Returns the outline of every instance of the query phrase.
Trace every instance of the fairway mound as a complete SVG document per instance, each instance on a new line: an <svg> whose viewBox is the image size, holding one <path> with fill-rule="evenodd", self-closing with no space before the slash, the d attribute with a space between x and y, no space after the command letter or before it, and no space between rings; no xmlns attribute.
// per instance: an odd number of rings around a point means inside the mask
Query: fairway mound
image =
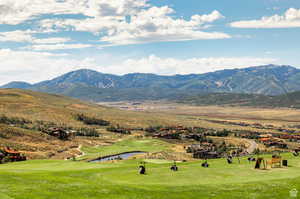
<svg viewBox="0 0 300 199"><path fill-rule="evenodd" d="M156 159L144 159L143 161L147 163L160 164L167 164L172 163L174 162L170 160Z"/></svg>
<svg viewBox="0 0 300 199"><path fill-rule="evenodd" d="M193 160L193 159L190 154L180 152L166 151L161 151L163 152L158 152L147 154L146 159L151 159L162 160L179 161L189 160Z"/></svg>
<svg viewBox="0 0 300 199"><path fill-rule="evenodd" d="M105 156L89 161L90 162L102 162L116 160L123 160L140 155L146 154L146 152L140 151L133 151L131 152L127 152L111 155Z"/></svg>

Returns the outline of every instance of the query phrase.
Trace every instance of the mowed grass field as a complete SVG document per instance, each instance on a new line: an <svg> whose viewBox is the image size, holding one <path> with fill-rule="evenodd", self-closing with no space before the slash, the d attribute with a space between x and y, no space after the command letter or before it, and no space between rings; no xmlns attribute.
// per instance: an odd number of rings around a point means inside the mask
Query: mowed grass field
<svg viewBox="0 0 300 199"><path fill-rule="evenodd" d="M179 171L175 172L169 171L170 163L155 162L153 160L146 164L147 170L147 175L139 175L138 172L139 159L135 160L126 160L115 163L91 163L76 161L50 160L38 160L0 165L0 198L3 199L70 199L171 199L228 198L247 198L251 199L256 198L271 198L275 199L290 198L289 191L295 188L300 190L300 158L296 158L289 154L284 154L283 157L289 161L289 167L269 169L270 170L254 170L254 163L250 163L243 157L239 165L236 159L232 165L226 163L225 159L209 160L210 168L201 168L202 161L198 161L182 163L178 163Z"/></svg>
<svg viewBox="0 0 300 199"><path fill-rule="evenodd" d="M153 152L165 151L170 150L173 145L169 143L162 141L158 139L148 138L142 139L129 138L125 139L108 146L89 146L91 147L85 146L80 149L84 152L84 155L77 159L80 159L78 160L87 159L94 159L100 157L128 152L134 151Z"/></svg>

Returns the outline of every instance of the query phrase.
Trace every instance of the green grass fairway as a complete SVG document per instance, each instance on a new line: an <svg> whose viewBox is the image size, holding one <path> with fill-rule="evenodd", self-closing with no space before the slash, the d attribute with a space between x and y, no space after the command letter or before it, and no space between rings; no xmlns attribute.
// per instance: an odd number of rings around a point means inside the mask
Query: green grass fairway
<svg viewBox="0 0 300 199"><path fill-rule="evenodd" d="M83 151L85 155L77 159L91 159L104 156L117 154L126 152L135 151L155 152L164 151L171 147L173 145L166 142L156 139L149 138L145 139L141 139L129 138L130 139L125 139L114 144L109 146L89 147L83 147L82 146L81 151Z"/></svg>
<svg viewBox="0 0 300 199"><path fill-rule="evenodd" d="M202 168L200 165L201 161L182 163L178 164L179 168L179 172L171 172L169 169L170 163L147 163L147 170L148 174L144 176L138 174L137 168L139 160L133 160L121 161L117 163L93 163L66 161L46 160L40 161L38 160L25 162L0 165L0 198L5 199L75 199L182 199L217 198L247 198L251 199L256 198L270 198L275 199L290 198L289 191L294 188L300 190L300 158L294 158L289 153L283 156L289 160L290 167L267 170L253 170L254 163L249 164L244 157L240 165L235 160L235 164L228 165L224 159L210 160L210 168Z"/></svg>

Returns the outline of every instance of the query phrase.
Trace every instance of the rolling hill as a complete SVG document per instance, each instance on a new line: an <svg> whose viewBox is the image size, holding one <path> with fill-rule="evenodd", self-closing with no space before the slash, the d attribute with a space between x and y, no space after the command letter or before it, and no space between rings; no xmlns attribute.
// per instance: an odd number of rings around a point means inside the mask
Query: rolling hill
<svg viewBox="0 0 300 199"><path fill-rule="evenodd" d="M36 92L28 90L14 89L0 89L0 148L8 146L20 151L25 154L30 158L35 159L43 159L47 158L60 159L81 154L78 149L79 145L90 146L100 145L104 142L114 140L114 134L107 132L105 126L94 126L88 125L76 119L75 114L83 114L92 117L108 121L113 125L119 125L130 128L138 127L143 128L153 125L162 125L175 124L180 121L175 117L167 117L162 114L148 114L139 112L123 111L98 105L59 95ZM96 129L101 136L103 134L107 137L97 137L77 136L73 139L69 140L61 140L55 137L43 133L39 124L47 124L42 127L43 128L53 124L58 127L65 126L77 129L87 128L92 129ZM20 121L20 123L6 123L4 118L9 118L14 121Z"/></svg>
<svg viewBox="0 0 300 199"><path fill-rule="evenodd" d="M300 90L300 70L290 66L267 65L240 69L223 70L204 74L179 75L169 76L163 76L152 74L147 74L137 73L120 76L100 73L96 71L84 69L71 72L53 79L31 85L26 83L11 83L3 86L3 88L23 88L38 91L59 94L91 101L111 101L136 100L177 99L182 96L194 96L198 94L209 93L237 93L252 94L275 95L279 95Z"/></svg>
<svg viewBox="0 0 300 199"><path fill-rule="evenodd" d="M12 88L23 89L27 89L31 87L32 85L28 83L24 82L23 82L13 81L15 82L11 82L0 87L3 88Z"/></svg>
<svg viewBox="0 0 300 199"><path fill-rule="evenodd" d="M113 124L119 124L126 127L148 127L149 125L160 124L162 125L175 124L179 121L175 116L173 118L169 116L167 117L157 114L149 114L141 112L125 111L79 100L68 97L58 95L18 89L0 89L0 113L12 117L19 117L34 121L36 120L40 120L62 124L66 124L77 127L84 127L85 125L75 119L73 116L80 113L109 121Z"/></svg>

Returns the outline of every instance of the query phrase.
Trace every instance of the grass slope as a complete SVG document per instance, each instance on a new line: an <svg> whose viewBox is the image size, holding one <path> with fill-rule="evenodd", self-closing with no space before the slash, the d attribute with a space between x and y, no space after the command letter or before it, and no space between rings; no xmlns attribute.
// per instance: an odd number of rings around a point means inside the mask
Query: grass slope
<svg viewBox="0 0 300 199"><path fill-rule="evenodd" d="M119 124L126 127L147 127L150 125L156 125L160 124L162 125L175 124L180 122L180 119L176 118L176 116L167 116L164 114L151 114L129 111L123 111L94 104L58 95L35 92L27 90L13 89L0 89L0 113L10 116L14 116L23 117L30 120L37 120L52 121L56 123L62 123L67 124L70 126L84 126L82 123L74 119L74 114L81 113L110 121L113 124Z"/></svg>
<svg viewBox="0 0 300 199"><path fill-rule="evenodd" d="M280 168L269 170L253 170L254 165L248 163L246 159L242 159L241 164L236 163L229 165L222 159L213 160L209 161L211 168L201 168L200 161L194 162L180 163L178 172L171 172L169 169L170 164L159 164L147 163L148 174L144 176L137 174L137 168L139 160L129 160L116 163L101 163L103 164L65 161L32 161L12 164L0 165L0 194L3 198L26 199L51 199L55 198L72 199L98 199L102 198L117 199L188 199L213 198L289 198L289 191L294 188L300 189L300 158L297 159L286 153L284 157L289 160L290 167L286 168Z"/></svg>
<svg viewBox="0 0 300 199"><path fill-rule="evenodd" d="M10 146L19 151L27 155L28 158L33 159L43 159L51 157L54 158L59 159L63 158L66 154L63 154L68 151L69 153L76 154L81 153L76 149L79 144L79 140L67 141L62 141L53 137L37 131L26 130L13 127L6 125L0 124L0 148L4 146Z"/></svg>
<svg viewBox="0 0 300 199"><path fill-rule="evenodd" d="M9 117L20 117L32 121L42 120L48 122L53 122L59 125L65 125L77 128L83 127L96 128L102 136L98 138L77 137L70 141L61 141L53 137L45 135L38 131L25 130L17 127L13 127L6 125L0 125L0 147L9 146L26 154L30 159L43 158L47 158L51 157L57 159L62 159L70 157L79 153L78 146L90 147L107 142L114 142L123 137L123 136L106 131L106 127L94 126L88 126L81 122L76 120L74 116L82 113L85 115L109 121L114 125L119 125L125 127L148 127L152 125L172 125L181 124L192 125L192 123L183 121L175 115L150 113L127 111L123 111L118 109L110 108L62 96L17 89L0 89L0 114L4 114Z"/></svg>

